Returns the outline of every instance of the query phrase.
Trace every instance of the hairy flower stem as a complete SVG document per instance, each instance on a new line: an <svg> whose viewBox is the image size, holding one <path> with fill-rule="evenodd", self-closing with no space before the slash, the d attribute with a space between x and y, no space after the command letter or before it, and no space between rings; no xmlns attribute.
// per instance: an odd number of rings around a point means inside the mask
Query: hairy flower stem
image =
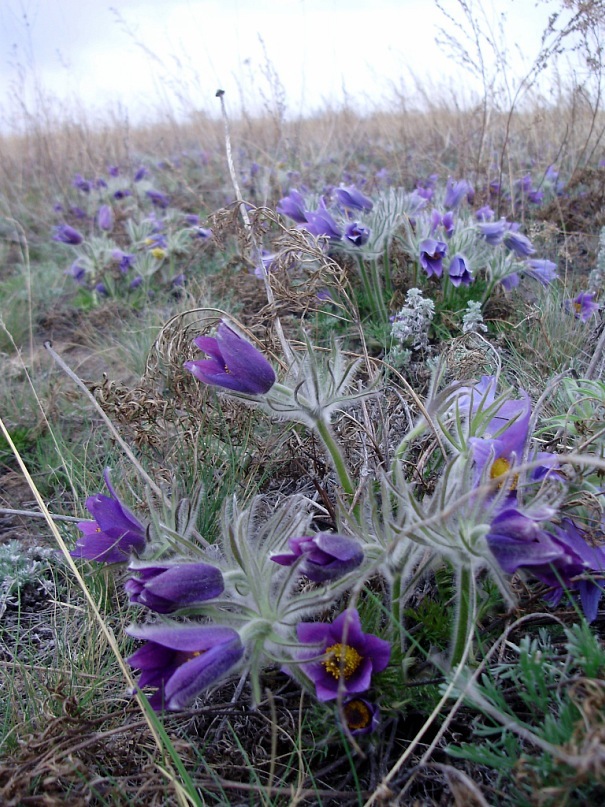
<svg viewBox="0 0 605 807"><path fill-rule="evenodd" d="M457 590L458 602L450 662L452 670L461 662L465 654L470 635L475 630L476 606L476 584L473 569L467 566L462 566L457 573Z"/></svg>
<svg viewBox="0 0 605 807"><path fill-rule="evenodd" d="M356 489L348 471L345 460L328 422L320 415L315 422L315 427L318 435L323 443L331 458L341 486L346 494L353 497ZM358 524L360 520L360 514L359 505L354 505L353 512Z"/></svg>

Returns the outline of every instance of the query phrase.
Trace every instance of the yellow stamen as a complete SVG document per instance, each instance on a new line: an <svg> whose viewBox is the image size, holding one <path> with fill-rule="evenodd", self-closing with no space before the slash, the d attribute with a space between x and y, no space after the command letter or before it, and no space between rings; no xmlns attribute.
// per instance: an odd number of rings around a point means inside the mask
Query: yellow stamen
<svg viewBox="0 0 605 807"><path fill-rule="evenodd" d="M157 260L161 260L166 257L167 253L165 250L159 247L156 247L150 250L150 251L153 257L157 259Z"/></svg>
<svg viewBox="0 0 605 807"><path fill-rule="evenodd" d="M358 668L363 659L356 649L348 645L344 645L340 643L336 643L326 649L326 659L322 662L327 672L331 674L335 679L339 679L343 675L345 679L349 678Z"/></svg>
<svg viewBox="0 0 605 807"><path fill-rule="evenodd" d="M344 713L349 729L353 731L366 728L370 723L372 718L370 710L364 702L360 700L352 700L344 706Z"/></svg>
<svg viewBox="0 0 605 807"><path fill-rule="evenodd" d="M572 304L576 312L577 313L581 313L582 309L582 307L581 303L576 302Z"/></svg>
<svg viewBox="0 0 605 807"><path fill-rule="evenodd" d="M490 469L490 478L493 479L503 476L510 470L512 466L510 461L503 457L498 457L493 463ZM518 475L513 475L510 486L511 490L516 490L518 479ZM499 487L501 487L504 480L501 480Z"/></svg>

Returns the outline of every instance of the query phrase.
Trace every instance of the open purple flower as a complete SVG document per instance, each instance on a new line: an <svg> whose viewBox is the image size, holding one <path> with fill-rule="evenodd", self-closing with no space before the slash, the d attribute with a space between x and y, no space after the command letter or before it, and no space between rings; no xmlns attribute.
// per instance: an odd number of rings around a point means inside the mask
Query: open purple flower
<svg viewBox="0 0 605 807"><path fill-rule="evenodd" d="M334 189L334 195L338 204L345 209L350 209L366 211L371 211L373 207L373 202L352 185L348 187L342 187Z"/></svg>
<svg viewBox="0 0 605 807"><path fill-rule="evenodd" d="M599 310L599 305L595 300L595 292L582 292L573 299L571 306L573 312L576 318L578 318L585 322L594 314Z"/></svg>
<svg viewBox="0 0 605 807"><path fill-rule="evenodd" d="M67 224L64 224L55 226L53 236L53 240L72 245L78 245L82 243L84 239L83 235L79 231Z"/></svg>
<svg viewBox="0 0 605 807"><path fill-rule="evenodd" d="M448 276L453 286L457 287L461 285L469 286L473 279L471 270L470 270L467 258L461 254L456 254L451 260L448 269Z"/></svg>
<svg viewBox="0 0 605 807"><path fill-rule="evenodd" d="M187 707L207 688L225 676L242 658L244 649L238 633L233 628L208 625L198 625L165 622L157 624L136 625L126 629L129 635L147 642L126 660L132 668L142 671L137 685L141 688L154 687L156 691L149 700L154 710L179 710Z"/></svg>
<svg viewBox="0 0 605 807"><path fill-rule="evenodd" d="M275 382L276 376L270 364L260 351L240 336L225 323L221 322L218 327L216 337L200 336L193 340L196 346L210 356L210 359L185 362L184 367L190 371L196 378L204 383L251 395L266 394Z"/></svg>
<svg viewBox="0 0 605 807"><path fill-rule="evenodd" d="M324 701L335 699L341 691L346 694L355 694L365 692L370 686L372 673L383 671L389 663L391 649L388 642L374 635L362 633L359 613L354 609L349 609L338 616L332 624L300 622L297 627L297 636L301 643L316 646L299 653L302 669L315 685L318 699Z"/></svg>
<svg viewBox="0 0 605 807"><path fill-rule="evenodd" d="M290 218L300 224L307 223L307 213L305 209L305 201L300 192L295 189L291 189L288 195L280 200L276 207L277 212Z"/></svg>
<svg viewBox="0 0 605 807"><path fill-rule="evenodd" d="M111 495L106 496L99 493L86 499L86 506L95 520L78 523L78 527L83 534L77 540L75 549L70 554L75 558L83 558L105 563L126 562L132 552L139 552L144 549L146 541L145 528L125 505L121 503L111 483L109 469L105 469L103 476Z"/></svg>
<svg viewBox="0 0 605 807"><path fill-rule="evenodd" d="M428 277L435 276L440 278L443 270L442 264L443 258L447 250L447 244L432 238L422 240L419 245L420 255L420 264L425 271Z"/></svg>
<svg viewBox="0 0 605 807"><path fill-rule="evenodd" d="M341 535L326 533L319 533L313 536L304 536L292 538L288 542L291 552L272 555L270 559L281 565L290 566L300 560L299 571L314 582L321 583L339 578L360 565L364 557L362 548L356 541Z"/></svg>
<svg viewBox="0 0 605 807"><path fill-rule="evenodd" d="M358 222L352 222L347 225L345 231L344 238L356 246L360 247L367 243L371 233L370 229Z"/></svg>
<svg viewBox="0 0 605 807"><path fill-rule="evenodd" d="M129 568L137 575L125 581L124 587L131 602L142 605L158 613L166 614L219 596L224 590L223 576L218 568L205 563L183 563L168 564L131 564Z"/></svg>
<svg viewBox="0 0 605 807"><path fill-rule="evenodd" d="M353 736L360 736L368 734L374 731L378 727L380 714L378 705L363 698L351 698L342 703L342 713L348 729Z"/></svg>

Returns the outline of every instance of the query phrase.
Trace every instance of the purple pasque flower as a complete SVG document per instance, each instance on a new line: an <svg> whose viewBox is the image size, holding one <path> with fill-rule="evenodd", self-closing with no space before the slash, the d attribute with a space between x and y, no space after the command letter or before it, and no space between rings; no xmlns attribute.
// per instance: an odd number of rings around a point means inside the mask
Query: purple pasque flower
<svg viewBox="0 0 605 807"><path fill-rule="evenodd" d="M54 227L53 240L63 243L73 245L80 245L84 240L84 236L79 231L67 224L62 224Z"/></svg>
<svg viewBox="0 0 605 807"><path fill-rule="evenodd" d="M544 259L532 259L525 262L527 263L523 273L536 280L547 287L551 282L557 278L557 265L552 261Z"/></svg>
<svg viewBox="0 0 605 807"><path fill-rule="evenodd" d="M350 222L345 229L344 238L355 246L360 247L367 243L371 233L370 229L358 222Z"/></svg>
<svg viewBox="0 0 605 807"><path fill-rule="evenodd" d="M306 222L301 226L312 235L317 237L322 236L326 236L331 240L340 241L343 234L335 220L329 212L322 201L319 207L316 211L306 211Z"/></svg>
<svg viewBox="0 0 605 807"><path fill-rule="evenodd" d="M335 699L341 691L346 694L357 694L367 691L370 686L372 673L383 671L389 663L391 649L388 642L374 635L362 633L359 613L354 609L349 609L337 617L332 624L300 622L297 626L297 635L300 643L316 646L300 653L298 659L303 662L300 667L315 685L318 699L324 701Z"/></svg>
<svg viewBox="0 0 605 807"><path fill-rule="evenodd" d="M94 287L94 291L103 297L109 297L109 291L105 283L99 281Z"/></svg>
<svg viewBox="0 0 605 807"><path fill-rule="evenodd" d="M150 189L146 191L147 198L149 198L153 205L161 209L165 209L169 206L170 202L169 198L166 194L154 189Z"/></svg>
<svg viewBox="0 0 605 807"><path fill-rule="evenodd" d="M261 352L244 339L225 323L221 322L218 327L216 337L201 336L194 338L194 344L211 357L209 359L184 362L184 367L190 371L196 378L204 383L251 395L261 395L267 393L275 382L276 378L273 368Z"/></svg>
<svg viewBox="0 0 605 807"><path fill-rule="evenodd" d="M281 565L290 566L300 561L298 570L313 582L320 583L337 579L357 567L362 563L364 555L362 548L356 541L342 535L327 533L319 533L313 536L304 536L291 538L288 543L291 552L272 555L271 560Z"/></svg>
<svg viewBox="0 0 605 807"><path fill-rule="evenodd" d="M261 279L267 274L274 270L275 268L274 264L277 253L272 253L265 249L261 249L260 254L260 259L258 265L255 267L254 272L255 276Z"/></svg>
<svg viewBox="0 0 605 807"><path fill-rule="evenodd" d="M540 513L535 517L528 516L515 507L507 507L493 519L486 539L490 550L503 570L509 574L515 573L520 566L546 566L562 557L564 551L541 526L541 522L552 513Z"/></svg>
<svg viewBox="0 0 605 807"><path fill-rule="evenodd" d="M485 205L480 208L476 210L475 215L476 220L480 222L488 222L492 220L495 214L493 209L489 205Z"/></svg>
<svg viewBox="0 0 605 807"><path fill-rule="evenodd" d="M472 273L467 258L461 254L456 254L451 260L448 269L448 273L449 279L453 286L457 287L461 285L465 285L468 286L473 280Z"/></svg>
<svg viewBox="0 0 605 807"><path fill-rule="evenodd" d="M128 567L136 574L125 582L124 587L129 597L130 602L142 605L158 613L165 614L172 613L178 609L193 606L199 603L219 596L224 590L223 577L219 569L206 563L177 562L169 564L154 563L146 564L135 563Z"/></svg>
<svg viewBox="0 0 605 807"><path fill-rule="evenodd" d="M503 277L500 281L503 288L507 291L509 291L519 286L520 280L519 274L515 272L511 272Z"/></svg>
<svg viewBox="0 0 605 807"><path fill-rule="evenodd" d="M288 195L282 198L278 203L276 207L276 211L290 218L299 224L303 224L307 222L307 213L305 209L305 201L301 193L295 189L291 189Z"/></svg>
<svg viewBox="0 0 605 807"><path fill-rule="evenodd" d="M144 178L149 175L149 171L144 166L140 166L136 171L133 178L134 182L139 182Z"/></svg>
<svg viewBox="0 0 605 807"><path fill-rule="evenodd" d="M595 301L596 293L594 292L582 292L572 300L571 307L575 317L581 319L584 323L594 314L599 310L599 304Z"/></svg>
<svg viewBox="0 0 605 807"><path fill-rule="evenodd" d="M146 529L120 500L111 483L109 467L102 474L111 495L97 494L86 499L85 505L95 520L81 522L77 525L83 534L77 540L75 549L70 553L73 558L83 558L105 563L126 562L132 552L140 552L144 549L146 541Z"/></svg>
<svg viewBox="0 0 605 807"><path fill-rule="evenodd" d="M89 193L92 188L92 183L84 178L81 174L77 173L72 181L72 186L80 190L85 193Z"/></svg>
<svg viewBox="0 0 605 807"><path fill-rule="evenodd" d="M127 659L130 666L141 671L138 683L138 688L153 687L157 690L148 700L154 710L179 710L187 707L207 688L222 678L238 664L245 651L238 633L233 628L208 625L193 625L167 621L157 624L137 625L127 628L127 633L134 638L143 640L147 642Z"/></svg>
<svg viewBox="0 0 605 807"><path fill-rule="evenodd" d="M139 275L138 275L130 282L129 287L132 290L134 290L143 284L143 277Z"/></svg>
<svg viewBox="0 0 605 807"><path fill-rule="evenodd" d="M535 249L528 238L523 234L518 232L518 224L514 223L509 225L509 229L504 233L503 240L505 246L514 253L518 258L527 258L535 252Z"/></svg>
<svg viewBox="0 0 605 807"><path fill-rule="evenodd" d="M428 277L435 276L440 278L443 270L442 263L444 257L447 251L447 246L445 242L438 241L432 238L428 238L421 241L419 245L420 255L420 264L425 271Z"/></svg>
<svg viewBox="0 0 605 807"><path fill-rule="evenodd" d="M86 269L79 264L77 259L71 265L68 269L65 270L64 274L68 275L74 279L76 283L82 285L84 282L86 273Z"/></svg>
<svg viewBox="0 0 605 807"><path fill-rule="evenodd" d="M97 223L100 229L108 232L112 230L114 225L114 214L111 206L104 204L99 209L97 215Z"/></svg>
<svg viewBox="0 0 605 807"><path fill-rule="evenodd" d="M342 207L346 209L360 210L368 212L373 209L373 202L354 186L342 187L334 189L334 195L337 203Z"/></svg>
<svg viewBox="0 0 605 807"><path fill-rule="evenodd" d="M111 253L111 260L117 264L121 272L126 273L129 269L133 267L135 260L135 254L127 253L119 249L114 249Z"/></svg>
<svg viewBox="0 0 605 807"><path fill-rule="evenodd" d="M368 734L374 731L378 727L380 714L378 705L363 698L350 698L343 702L342 707L342 716L346 723L347 728L352 736L360 736Z"/></svg>
<svg viewBox="0 0 605 807"><path fill-rule="evenodd" d="M431 234L435 233L438 227L442 226L446 236L449 240L453 234L455 226L455 219L453 211L449 211L442 215L437 209L433 209L431 213Z"/></svg>
<svg viewBox="0 0 605 807"><path fill-rule="evenodd" d="M502 218L498 221L478 221L477 228L480 234L489 245L496 246L502 242L504 235L508 230L508 223L505 218Z"/></svg>
<svg viewBox="0 0 605 807"><path fill-rule="evenodd" d="M447 182L444 200L444 207L454 209L459 206L465 197L470 199L474 193L472 185L465 179L455 181L450 177Z"/></svg>

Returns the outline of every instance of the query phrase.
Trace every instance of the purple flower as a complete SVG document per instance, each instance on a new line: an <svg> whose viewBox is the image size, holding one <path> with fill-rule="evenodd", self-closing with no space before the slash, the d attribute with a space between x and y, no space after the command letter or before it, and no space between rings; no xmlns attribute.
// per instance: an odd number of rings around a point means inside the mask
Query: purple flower
<svg viewBox="0 0 605 807"><path fill-rule="evenodd" d="M307 223L307 214L305 208L305 201L300 192L295 189L291 189L288 195L281 199L276 206L276 211L290 218L300 224Z"/></svg>
<svg viewBox="0 0 605 807"><path fill-rule="evenodd" d="M367 243L371 233L370 229L358 222L352 222L347 225L345 231L344 238L356 246L360 247Z"/></svg>
<svg viewBox="0 0 605 807"><path fill-rule="evenodd" d="M334 189L334 195L338 204L345 209L350 209L366 211L371 211L373 207L373 202L352 185L348 187L342 187Z"/></svg>
<svg viewBox="0 0 605 807"><path fill-rule="evenodd" d="M533 278L545 286L548 286L557 276L556 270L557 266L554 262L543 259L531 259L526 262L526 268L524 273Z"/></svg>
<svg viewBox="0 0 605 807"><path fill-rule="evenodd" d="M162 209L166 209L169 205L170 201L167 195L159 191L152 189L146 191L146 196L150 199L153 205Z"/></svg>
<svg viewBox="0 0 605 807"><path fill-rule="evenodd" d="M67 224L54 226L53 240L72 245L79 245L84 241L84 237L79 231Z"/></svg>
<svg viewBox="0 0 605 807"><path fill-rule="evenodd" d="M572 302L572 310L576 318L580 318L584 323L594 314L599 310L599 305L595 300L596 292L581 292Z"/></svg>
<svg viewBox="0 0 605 807"><path fill-rule="evenodd" d="M88 219L87 213L81 208L77 206L73 206L70 208L70 212L72 215L74 217L81 220L85 220Z"/></svg>
<svg viewBox="0 0 605 807"><path fill-rule="evenodd" d="M461 285L469 286L473 279L471 271L469 267L467 258L464 255L458 254L451 259L448 271L449 279L453 286L457 287Z"/></svg>
<svg viewBox="0 0 605 807"><path fill-rule="evenodd" d="M447 183L445 196L444 199L444 206L447 208L455 208L459 206L465 197L469 197L473 195L473 189L470 183L463 179L457 182L450 178Z"/></svg>
<svg viewBox="0 0 605 807"><path fill-rule="evenodd" d="M494 211L489 205L485 205L480 208L476 210L475 215L477 221L484 222L488 222L492 220L494 215Z"/></svg>
<svg viewBox="0 0 605 807"><path fill-rule="evenodd" d="M76 259L66 271L65 269L65 274L71 276L79 285L83 284L85 277L86 273L86 269L80 265Z"/></svg>
<svg viewBox="0 0 605 807"><path fill-rule="evenodd" d="M275 554L271 558L274 562L286 566L290 566L300 561L298 568L299 572L314 582L319 583L337 579L357 567L362 563L364 555L361 546L351 539L341 535L326 533L319 533L313 536L306 536L296 537L289 540L290 553Z"/></svg>
<svg viewBox="0 0 605 807"><path fill-rule="evenodd" d="M173 622L163 622L157 624L139 625L128 628L127 633L137 639L145 640L146 644L127 659L129 666L142 671L138 682L139 688L154 687L156 691L149 700L153 710L179 710L187 707L207 688L225 676L242 658L244 649L238 633L233 628L208 625L189 625Z"/></svg>
<svg viewBox="0 0 605 807"><path fill-rule="evenodd" d="M261 249L260 260L259 264L255 267L254 272L255 276L261 279L263 278L265 273L269 273L276 268L274 263L277 253L272 253L265 249Z"/></svg>
<svg viewBox="0 0 605 807"><path fill-rule="evenodd" d="M276 377L272 367L262 353L240 336L225 323L221 322L218 327L216 337L198 336L193 343L212 358L204 360L188 361L184 365L196 378L204 383L221 387L246 394L256 395L265 394L275 384Z"/></svg>
<svg viewBox="0 0 605 807"><path fill-rule="evenodd" d="M137 169L137 170L134 175L134 182L139 182L149 174L148 170L144 167L142 166Z"/></svg>
<svg viewBox="0 0 605 807"><path fill-rule="evenodd" d="M514 252L517 257L521 258L525 258L534 253L535 249L528 238L514 228L519 225L512 224L510 229L504 234L503 240L506 247L510 250Z"/></svg>
<svg viewBox="0 0 605 807"><path fill-rule="evenodd" d="M496 246L502 242L505 232L507 232L508 224L505 218L501 218L498 222L488 221L482 221L477 224L477 228L482 236L489 245Z"/></svg>
<svg viewBox="0 0 605 807"><path fill-rule="evenodd" d="M110 496L99 494L89 497L85 505L95 520L77 523L83 535L77 540L75 549L70 554L75 558L84 558L107 563L126 562L131 552L139 552L144 549L146 541L145 528L125 505L121 503L111 483L108 467L103 474Z"/></svg>
<svg viewBox="0 0 605 807"><path fill-rule="evenodd" d="M118 189L113 192L113 197L118 200L126 198L132 196L132 192L128 189L124 188L125 189Z"/></svg>
<svg viewBox="0 0 605 807"><path fill-rule="evenodd" d="M101 282L100 282L95 285L94 290L100 295L104 297L108 297L109 296L109 292L105 283Z"/></svg>
<svg viewBox="0 0 605 807"><path fill-rule="evenodd" d="M299 654L299 660L303 661L301 668L315 685L317 698L321 701L335 699L341 691L347 694L355 694L365 692L370 686L372 673L384 671L389 661L391 649L388 642L374 635L362 633L359 613L354 609L349 609L338 616L332 624L300 622L297 627L297 636L301 643L316 646Z"/></svg>
<svg viewBox="0 0 605 807"><path fill-rule="evenodd" d="M72 186L78 189L85 193L89 193L92 188L92 183L84 178L81 174L77 173L72 181Z"/></svg>
<svg viewBox="0 0 605 807"><path fill-rule="evenodd" d="M120 170L118 166L116 165L109 165L107 171L108 169L108 174L113 177L115 177L119 176Z"/></svg>
<svg viewBox="0 0 605 807"><path fill-rule="evenodd" d="M420 264L425 271L428 277L435 276L440 278L442 274L442 264L443 258L447 250L446 243L430 238L422 240L419 245L420 255Z"/></svg>
<svg viewBox="0 0 605 807"><path fill-rule="evenodd" d="M212 229L199 226L194 228L194 233L195 237L205 241L213 237L213 233Z"/></svg>
<svg viewBox="0 0 605 807"><path fill-rule="evenodd" d="M342 707L342 714L346 722L347 727L351 735L356 736L366 735L374 731L378 726L380 713L377 705L363 698L352 698L343 702Z"/></svg>
<svg viewBox="0 0 605 807"><path fill-rule="evenodd" d="M132 291L133 290L137 288L143 283L143 279L142 276L138 275L130 282L129 287Z"/></svg>
<svg viewBox="0 0 605 807"><path fill-rule="evenodd" d="M518 287L520 280L518 273L512 272L500 279L501 284L506 291L509 291L514 288Z"/></svg>
<svg viewBox="0 0 605 807"><path fill-rule="evenodd" d="M114 216L112 208L109 205L105 204L99 208L97 215L97 223L100 229L108 232L112 230L114 225Z"/></svg>
<svg viewBox="0 0 605 807"><path fill-rule="evenodd" d="M307 219L303 226L310 234L317 237L323 235L327 236L332 240L341 240L342 236L342 232L339 228L336 222L323 203L316 211L307 211L306 214Z"/></svg>
<svg viewBox="0 0 605 807"><path fill-rule="evenodd" d="M142 565L136 564L129 567L136 575L125 582L124 587L131 603L138 603L158 613L167 614L182 608L193 606L199 603L219 596L224 590L224 581L220 570L211 565L203 563L184 563Z"/></svg>
<svg viewBox="0 0 605 807"><path fill-rule="evenodd" d="M119 249L114 249L111 253L111 259L118 264L120 271L126 273L134 265L135 257L133 254L127 253Z"/></svg>

